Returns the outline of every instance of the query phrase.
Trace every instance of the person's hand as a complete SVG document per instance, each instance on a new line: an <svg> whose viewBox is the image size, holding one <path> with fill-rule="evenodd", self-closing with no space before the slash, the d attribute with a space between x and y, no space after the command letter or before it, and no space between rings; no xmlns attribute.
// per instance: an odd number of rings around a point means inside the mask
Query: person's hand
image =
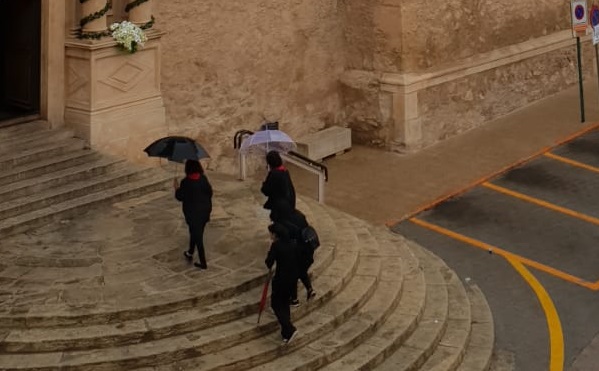
<svg viewBox="0 0 599 371"><path fill-rule="evenodd" d="M175 179L177 178L173 179L173 186L175 190L179 188L179 184L177 179Z"/></svg>

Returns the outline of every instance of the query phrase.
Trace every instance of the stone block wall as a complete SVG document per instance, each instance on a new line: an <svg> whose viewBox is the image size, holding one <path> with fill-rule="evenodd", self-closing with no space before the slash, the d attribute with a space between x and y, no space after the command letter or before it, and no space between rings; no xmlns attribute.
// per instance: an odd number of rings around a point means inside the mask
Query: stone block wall
<svg viewBox="0 0 599 371"><path fill-rule="evenodd" d="M480 126L489 121L576 84L577 80L575 46L569 30L570 3L559 0L525 0L516 2L507 0L450 0L443 2L428 0L368 0L361 3L345 1L340 11L345 27L347 69L341 80L341 91L346 123L354 130L354 138L360 142L402 152L413 152L455 135ZM589 49L585 54L585 72L592 73L592 53ZM590 49L589 41L585 40L586 48Z"/></svg>
<svg viewBox="0 0 599 371"><path fill-rule="evenodd" d="M229 1L215 0L192 1L188 0L155 1L156 27L167 32L162 41L162 89L170 132L194 137L206 146L221 170L228 171L233 166L234 153L232 146L233 134L240 129L257 130L264 118L279 121L282 129L295 137L340 121L342 110L338 80L344 68L342 23L337 15L337 0L233 0Z"/></svg>
<svg viewBox="0 0 599 371"><path fill-rule="evenodd" d="M430 0L401 0L393 2L401 4L403 53L401 71L418 71L450 64L475 55L516 44L570 28L570 15L569 2L561 0L451 0L442 2Z"/></svg>

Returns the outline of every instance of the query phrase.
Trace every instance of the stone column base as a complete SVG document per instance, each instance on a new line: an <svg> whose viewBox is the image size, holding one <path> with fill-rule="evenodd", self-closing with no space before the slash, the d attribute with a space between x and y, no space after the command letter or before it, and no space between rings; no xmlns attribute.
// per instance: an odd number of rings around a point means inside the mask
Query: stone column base
<svg viewBox="0 0 599 371"><path fill-rule="evenodd" d="M90 147L101 152L124 158L134 162L155 165L155 159L149 159L142 149L158 138L168 135L165 123L165 109L161 98L157 97L134 103L92 112L75 108L66 108L65 118L74 131L76 136L85 140L89 143Z"/></svg>
<svg viewBox="0 0 599 371"><path fill-rule="evenodd" d="M166 135L168 131L164 105L160 90L160 41L161 33L155 31L147 32L148 42L134 54L121 50L111 38L95 41L72 40L66 43L66 81L67 99L65 111L65 123L75 130L76 135L88 141L93 149L141 163L158 164L154 159L148 159L143 149L154 140Z"/></svg>

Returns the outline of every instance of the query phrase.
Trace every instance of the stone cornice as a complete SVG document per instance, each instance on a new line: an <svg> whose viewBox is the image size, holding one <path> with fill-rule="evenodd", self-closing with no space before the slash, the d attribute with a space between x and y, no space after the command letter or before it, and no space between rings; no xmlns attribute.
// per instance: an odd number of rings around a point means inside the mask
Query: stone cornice
<svg viewBox="0 0 599 371"><path fill-rule="evenodd" d="M541 55L576 44L571 32L567 30L506 47L465 59L445 68L425 71L421 73L382 73L379 80L382 90L389 91L400 91L407 93L421 90L461 78ZM583 39L588 40L589 36Z"/></svg>

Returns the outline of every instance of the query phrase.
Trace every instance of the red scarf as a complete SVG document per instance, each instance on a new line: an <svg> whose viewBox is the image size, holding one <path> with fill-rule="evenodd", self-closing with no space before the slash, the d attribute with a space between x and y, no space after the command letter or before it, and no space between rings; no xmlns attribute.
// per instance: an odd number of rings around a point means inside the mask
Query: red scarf
<svg viewBox="0 0 599 371"><path fill-rule="evenodd" d="M282 165L276 168L274 169L280 171L284 171L287 169Z"/></svg>
<svg viewBox="0 0 599 371"><path fill-rule="evenodd" d="M192 174L188 174L187 177L188 178L192 180L199 180L200 178L200 173L190 173Z"/></svg>

